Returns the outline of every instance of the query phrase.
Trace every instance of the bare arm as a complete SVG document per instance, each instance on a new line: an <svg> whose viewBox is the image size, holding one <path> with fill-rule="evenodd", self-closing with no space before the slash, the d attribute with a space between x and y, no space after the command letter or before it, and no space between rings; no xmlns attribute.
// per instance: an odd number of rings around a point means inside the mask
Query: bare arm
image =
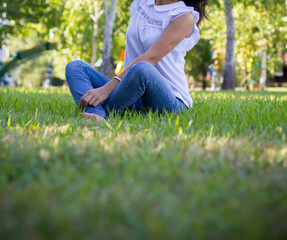
<svg viewBox="0 0 287 240"><path fill-rule="evenodd" d="M189 14L185 14L172 21L167 28L154 44L150 47L148 51L136 59L122 72L117 76L122 79L123 79L129 69L134 65L139 62L147 62L153 65L157 64L160 60L175 48L184 38L189 36L193 27L194 19L193 15L190 12ZM102 87L88 91L81 99L80 106L81 107L89 105L96 106L103 101L107 99L117 86L120 82L116 79L112 79L112 80Z"/></svg>

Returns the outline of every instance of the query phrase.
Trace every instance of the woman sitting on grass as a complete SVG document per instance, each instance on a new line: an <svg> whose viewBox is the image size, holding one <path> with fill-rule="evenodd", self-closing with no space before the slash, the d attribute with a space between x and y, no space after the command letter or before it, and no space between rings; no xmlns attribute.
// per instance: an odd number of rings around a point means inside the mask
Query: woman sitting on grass
<svg viewBox="0 0 287 240"><path fill-rule="evenodd" d="M184 70L186 52L190 50L196 45L200 38L199 30L197 26L204 16L206 17L205 9L208 4L208 0L134 0L130 8L130 23L126 35L126 48L124 66L124 71L110 80L98 72L92 67L83 61L75 60L69 63L66 68L66 78L71 92L75 101L84 112L84 116L94 118L98 121L107 117L108 110L123 111L128 108L134 108L138 111L142 109L156 111L161 113L165 110L168 112L179 112L187 109L192 106L193 101L189 94L188 86Z"/></svg>

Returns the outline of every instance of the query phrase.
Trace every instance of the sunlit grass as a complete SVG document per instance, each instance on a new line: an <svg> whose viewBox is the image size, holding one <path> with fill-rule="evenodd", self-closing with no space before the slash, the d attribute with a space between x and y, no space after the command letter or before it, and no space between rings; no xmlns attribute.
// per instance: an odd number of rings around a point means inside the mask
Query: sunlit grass
<svg viewBox="0 0 287 240"><path fill-rule="evenodd" d="M287 87L286 86L284 87L269 87L265 88L265 91L270 92L287 92Z"/></svg>
<svg viewBox="0 0 287 240"><path fill-rule="evenodd" d="M145 115L132 113L116 114L105 122L97 123L93 121L82 119L67 89L0 89L0 217L5 220L0 222L0 233L6 239L77 239L81 238L116 239L120 238L131 239L245 238L258 239L264 238L277 239L285 237L287 233L285 226L287 211L287 145L286 141L287 125L287 93L252 92L193 92L194 108L179 115L169 114L160 117L155 113L149 113Z"/></svg>

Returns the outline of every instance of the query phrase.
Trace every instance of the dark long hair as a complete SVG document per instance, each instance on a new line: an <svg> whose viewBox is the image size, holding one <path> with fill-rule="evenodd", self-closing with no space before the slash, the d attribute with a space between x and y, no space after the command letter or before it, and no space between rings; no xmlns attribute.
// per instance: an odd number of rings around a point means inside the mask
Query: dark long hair
<svg viewBox="0 0 287 240"><path fill-rule="evenodd" d="M206 12L206 7L209 5L208 0L183 0L186 5L189 6L194 7L195 10L199 12L200 16L199 20L197 24L198 26L199 24L203 19L204 18L208 19L208 16Z"/></svg>

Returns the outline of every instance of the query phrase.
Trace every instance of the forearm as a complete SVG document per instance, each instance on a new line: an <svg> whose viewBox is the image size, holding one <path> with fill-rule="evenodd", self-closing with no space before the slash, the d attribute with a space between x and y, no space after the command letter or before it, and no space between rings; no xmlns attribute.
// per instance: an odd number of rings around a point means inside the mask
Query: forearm
<svg viewBox="0 0 287 240"><path fill-rule="evenodd" d="M103 87L108 94L109 95L113 92L120 82L119 80L112 78L114 79L112 79L107 83L103 86Z"/></svg>
<svg viewBox="0 0 287 240"><path fill-rule="evenodd" d="M150 52L146 52L146 53L137 58L128 66L118 75L116 76L119 77L121 79L123 79L125 76L128 70L137 63L142 62L147 62L153 65L154 65L161 59L157 59L150 54L148 53Z"/></svg>
<svg viewBox="0 0 287 240"><path fill-rule="evenodd" d="M123 79L125 76L128 70L129 69L137 63L143 61L148 62L154 65L157 63L147 54L144 54L142 55L136 59L126 68L119 74L116 76L119 77L121 79ZM104 87L108 94L110 95L118 85L121 82L117 79L113 78L107 84L106 83Z"/></svg>

